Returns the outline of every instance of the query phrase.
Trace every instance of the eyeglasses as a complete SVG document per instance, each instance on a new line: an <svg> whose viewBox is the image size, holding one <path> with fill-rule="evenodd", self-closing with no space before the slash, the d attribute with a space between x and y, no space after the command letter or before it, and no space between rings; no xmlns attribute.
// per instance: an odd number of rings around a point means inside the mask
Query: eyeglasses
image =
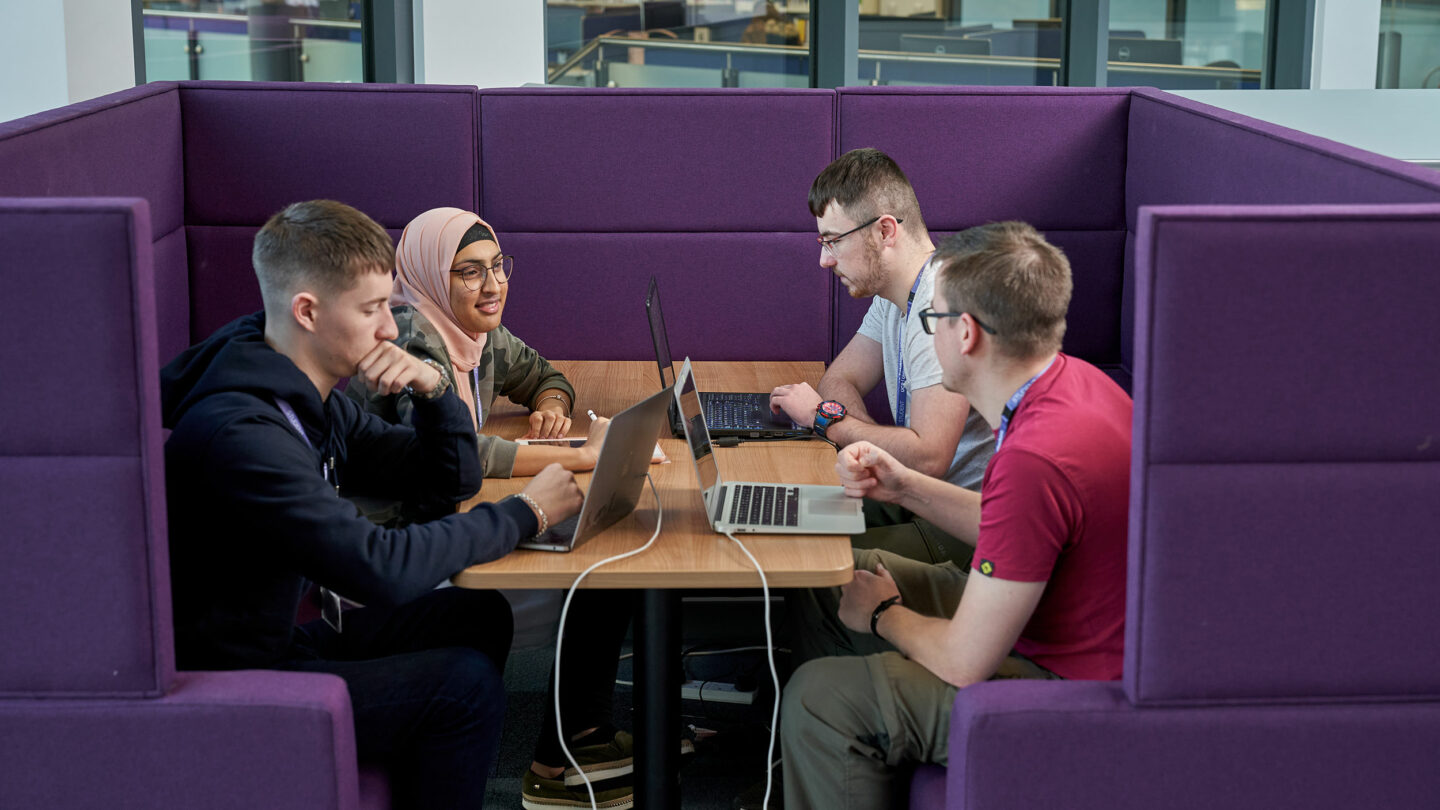
<svg viewBox="0 0 1440 810"><path fill-rule="evenodd" d="M845 232L831 238L817 237L817 242L833 257L835 257L835 246L840 240L877 222L884 215L878 215L869 220ZM896 219L896 224L903 223L904 219Z"/></svg>
<svg viewBox="0 0 1440 810"><path fill-rule="evenodd" d="M493 272L498 283L505 284L513 273L514 257L510 255L503 255L496 258L493 264L489 266L484 265L477 262L468 264L458 269L451 269L451 273L460 277L466 288L473 291L478 290L483 286L487 274Z"/></svg>
<svg viewBox="0 0 1440 810"><path fill-rule="evenodd" d="M940 319L958 317L967 313L982 330L992 335L998 334L996 330L983 322L972 313L968 313L961 311L937 312L931 307L925 307L918 314L922 327L926 334L935 335L936 321Z"/></svg>

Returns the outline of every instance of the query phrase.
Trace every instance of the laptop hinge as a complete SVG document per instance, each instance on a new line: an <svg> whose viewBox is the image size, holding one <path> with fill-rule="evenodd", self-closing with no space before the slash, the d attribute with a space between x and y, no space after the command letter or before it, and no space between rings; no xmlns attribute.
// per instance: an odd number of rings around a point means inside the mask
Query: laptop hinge
<svg viewBox="0 0 1440 810"><path fill-rule="evenodd" d="M717 493L714 520L714 525L718 526L722 524L722 517L724 513L724 509L726 486L722 484Z"/></svg>

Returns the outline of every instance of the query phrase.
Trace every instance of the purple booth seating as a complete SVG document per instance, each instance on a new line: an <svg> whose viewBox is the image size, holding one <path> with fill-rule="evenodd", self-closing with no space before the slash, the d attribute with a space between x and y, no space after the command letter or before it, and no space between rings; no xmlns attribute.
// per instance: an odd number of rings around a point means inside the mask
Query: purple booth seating
<svg viewBox="0 0 1440 810"><path fill-rule="evenodd" d="M1123 682L985 683L961 691L952 714L949 768L923 767L913 782L911 806L974 810L993 807L1139 808L1432 807L1440 800L1440 775L1432 762L1440 744L1440 619L1433 598L1440 571L1436 526L1440 526L1440 386L1419 360L1440 344L1433 302L1440 298L1440 204L1399 206L1247 206L1143 207L1137 213L1135 399L1125 673Z"/></svg>
<svg viewBox="0 0 1440 810"><path fill-rule="evenodd" d="M1032 222L1070 256L1076 280L1064 349L1100 366L1142 399L1137 317L1144 308L1144 206L1194 206L1440 203L1440 174L1147 89L985 88L848 88L841 90L604 90L198 82L154 84L0 125L0 201L7 197L140 197L150 205L133 243L153 260L156 302L142 313L161 361L261 302L248 259L252 235L271 213L296 200L328 196L358 206L395 235L418 212L441 204L469 208L491 221L518 262L506 324L553 359L645 359L653 355L640 309L646 283L653 273L665 290L673 350L701 359L829 360L851 337L865 309L820 268L806 196L811 179L838 153L864 145L894 154L911 177L935 237L988 221L1015 218ZM1040 700L1039 724L1061 709L1169 728L1175 717L1213 718L1220 706L1193 715L1141 702L1115 684L988 684L965 691L955 715L983 730L1010 700ZM1176 670L1157 673L1163 692L1193 698L1191 687L1230 684L1235 657L1216 658L1224 673L1210 672L1166 644L1197 644L1152 617L1166 637L1130 638L1128 655L1175 656ZM1248 391L1212 421L1187 426L1221 448L1279 451L1250 437L1243 416L1266 391ZM916 806L933 806L948 780L956 806L1005 789L970 772L922 769L915 782ZM21 266L37 278L69 278L86 269L61 256L31 252ZM35 417L9 426L5 441L38 444L61 433ZM1205 532L1202 560L1211 561L1223 516L1196 508L1191 531ZM48 318L54 303L21 280L21 318ZM133 403L85 413L107 442L122 434L104 428L139 406ZM1252 340L1311 333L1312 322L1267 321ZM1272 255L1276 272L1314 272L1316 253ZM1321 670L1329 640L1290 650L1308 674ZM1384 301L1360 290L1353 304L1384 328ZM31 414L32 389L15 385L11 413ZM1412 729L1391 715L1364 714L1402 739ZM1292 441L1313 449L1335 447L1336 437L1299 433ZM1212 342L1232 321L1211 312L1200 333ZM1339 228L1364 245L1381 225ZM18 585L10 606L33 606L40 597ZM118 299L95 294L79 302L100 313ZM1206 270L1218 290L1227 291L1228 266ZM78 225L56 239L82 244L90 235ZM7 538L7 557L39 552ZM1193 587L1215 590L1198 562ZM1341 352L1344 368L1376 362ZM1368 259L1353 266L1381 274L1389 270ZM1190 588L1191 569L1166 574ZM30 238L24 228L10 228L0 238ZM1316 357L1306 343L1290 362ZM1165 421L1172 403L1145 418ZM1303 207L1320 222L1334 212ZM1313 693L1297 702L1339 700ZM1337 715L1360 711L1346 702Z"/></svg>
<svg viewBox="0 0 1440 810"><path fill-rule="evenodd" d="M5 516L4 564L0 568L0 801L5 808L360 808L350 702L343 680L327 675L250 671L176 673L174 666L156 344L157 311L152 270L155 228L143 199L100 198L0 201L0 255L7 256L9 289L15 297L0 360L11 383L0 388L0 406L8 415L0 429L0 510ZM383 787L371 806L387 806Z"/></svg>

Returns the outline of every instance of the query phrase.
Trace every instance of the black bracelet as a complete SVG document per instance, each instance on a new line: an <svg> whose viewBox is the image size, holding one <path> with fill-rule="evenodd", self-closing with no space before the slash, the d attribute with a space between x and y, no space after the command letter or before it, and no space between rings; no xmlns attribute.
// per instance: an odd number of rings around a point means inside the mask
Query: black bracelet
<svg viewBox="0 0 1440 810"><path fill-rule="evenodd" d="M879 603L872 613L870 624L871 633L878 638L884 639L878 632L877 625L881 614L886 610L899 602L901 597L897 594Z"/></svg>

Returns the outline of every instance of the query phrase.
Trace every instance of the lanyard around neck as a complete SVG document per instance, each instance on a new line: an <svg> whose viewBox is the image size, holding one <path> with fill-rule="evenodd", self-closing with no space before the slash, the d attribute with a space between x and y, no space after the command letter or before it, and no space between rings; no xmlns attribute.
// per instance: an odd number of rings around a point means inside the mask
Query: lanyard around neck
<svg viewBox="0 0 1440 810"><path fill-rule="evenodd" d="M918 272L907 299L905 310L898 327L896 368L897 372L895 421L897 426L904 428L907 424L908 394L906 373L904 367L904 340L905 330L914 300L925 271L934 255L933 251Z"/></svg>
<svg viewBox="0 0 1440 810"><path fill-rule="evenodd" d="M287 420L309 449L315 450L314 445L308 437L298 416L292 407L283 399L276 397L274 401L277 407L283 414ZM322 475L328 483L332 483L337 493L339 492L338 475L336 480L332 482L331 473L334 468L334 460L332 456L327 460L322 460Z"/></svg>
<svg viewBox="0 0 1440 810"><path fill-rule="evenodd" d="M1002 412L1002 416L996 439L995 450L998 452L1004 440L1010 421L1028 390L1053 364L1055 358L1052 358L1045 368L1025 382L1008 400Z"/></svg>

